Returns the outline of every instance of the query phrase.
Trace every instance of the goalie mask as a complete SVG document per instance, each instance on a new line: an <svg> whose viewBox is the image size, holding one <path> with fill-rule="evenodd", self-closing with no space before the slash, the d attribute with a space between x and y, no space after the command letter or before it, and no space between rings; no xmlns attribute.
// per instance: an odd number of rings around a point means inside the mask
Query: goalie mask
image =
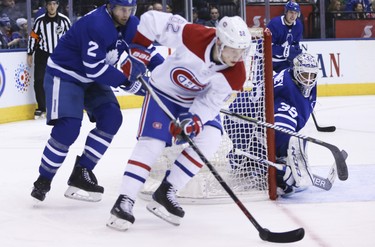
<svg viewBox="0 0 375 247"><path fill-rule="evenodd" d="M317 75L319 70L317 62L315 58L311 55L306 53L302 53L293 59L293 74L294 78L304 97L309 97L312 89L316 86Z"/></svg>
<svg viewBox="0 0 375 247"><path fill-rule="evenodd" d="M251 35L248 29L247 24L243 21L241 17L237 16L229 17L226 16L221 19L216 28L216 37L220 40L222 44L218 48L218 57L221 63L225 64L224 63L221 58L224 47L227 46L236 49L243 49L245 54L250 47L252 40Z"/></svg>

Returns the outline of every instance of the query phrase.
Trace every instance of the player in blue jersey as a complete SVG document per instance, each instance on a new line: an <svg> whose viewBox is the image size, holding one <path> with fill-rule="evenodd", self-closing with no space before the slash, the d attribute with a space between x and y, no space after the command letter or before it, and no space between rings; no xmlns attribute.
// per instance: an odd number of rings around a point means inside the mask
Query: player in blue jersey
<svg viewBox="0 0 375 247"><path fill-rule="evenodd" d="M293 59L293 66L274 75L274 115L275 125L296 132L300 131L306 124L315 106L317 90L316 87L318 70L318 65L316 59L311 55L306 53L302 53ZM305 143L296 138L281 132L275 131L275 138L276 158L278 163L287 164L282 171L278 171L277 177L278 195L288 195L293 193L296 188L301 188L307 186L304 178L296 172L292 156L305 157L306 159L297 158L303 177L309 170L305 149ZM248 145L254 146L263 144L262 140L257 140L258 136L253 134L256 130L257 126L247 123L242 123L236 130L226 129L227 133L233 144L233 150L228 154L232 169L241 169L247 166L255 166L254 161L240 155L235 150L245 151ZM241 92L228 108L235 113L239 109L238 104L241 104L241 112L236 113L254 118L258 118L252 110L257 108L259 104L252 92L257 91L254 89L249 92ZM225 116L224 123L224 127L233 125L233 121ZM297 153L291 154L292 150L297 150Z"/></svg>
<svg viewBox="0 0 375 247"><path fill-rule="evenodd" d="M136 33L139 20L134 14L136 10L136 0L109 0L108 3L89 13L76 22L72 27L60 40L56 48L48 60L44 82L47 106L47 125L53 125L50 137L44 149L39 170L39 178L35 181L31 196L42 202L51 186L51 181L67 156L69 148L76 140L80 132L84 110L86 111L91 122L95 122L96 126L88 134L82 155L77 157L73 171L68 181L69 187L65 193L65 197L89 201L99 201L104 191L103 187L98 185L97 179L92 171L106 151L122 123L122 115L119 104L111 88L120 86L131 93L142 94L141 84L127 81L127 76L115 67L120 55L125 51L130 51L128 46ZM160 55L156 54L149 63L147 68L151 70L164 60Z"/></svg>
<svg viewBox="0 0 375 247"><path fill-rule="evenodd" d="M300 6L296 3L291 1L286 3L285 7L285 11L284 15L275 17L271 20L267 26L270 30L272 34L272 52L273 70L277 73L286 68L290 67L293 60L296 56L302 52L299 43L302 38L303 32L303 25L299 18L301 11Z"/></svg>

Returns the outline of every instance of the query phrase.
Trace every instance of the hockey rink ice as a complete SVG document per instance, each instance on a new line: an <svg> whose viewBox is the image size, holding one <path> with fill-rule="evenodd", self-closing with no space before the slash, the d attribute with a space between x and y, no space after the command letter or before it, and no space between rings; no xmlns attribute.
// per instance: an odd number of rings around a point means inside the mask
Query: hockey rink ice
<svg viewBox="0 0 375 247"><path fill-rule="evenodd" d="M76 155L80 155L84 145L85 136L94 126L85 117L80 137L73 145L65 162L55 177L51 189L43 203L36 203L29 194L38 175L38 168L44 146L49 136L51 127L45 125L44 120L33 120L4 124L0 124L0 186L1 190L0 203L0 247L7 247L90 247L96 246L101 247L190 247L194 246L205 247L293 246L314 247L375 247L375 96L351 96L349 97L322 97L318 99L315 114L320 126L336 125L336 132L330 133L317 132L311 118L303 133L307 135L335 145L348 152L348 160L349 178L346 182L336 179L330 191L325 191L312 187L287 199L280 198L276 201L243 202L247 208L261 226L276 232L288 231L301 227L305 228L305 238L299 242L288 244L280 244L264 242L259 237L257 231L235 203L216 205L182 205L186 213L179 227L172 226L148 212L145 206L147 202L139 199L135 203L134 213L136 220L134 225L126 232L115 231L104 226L110 215L110 211L117 197L125 165L135 143L135 137L140 109L123 110L124 121L119 133L95 170L100 185L104 186L105 190L102 201L97 203L77 201L65 198L66 183L72 169ZM315 174L326 177L333 158L328 150L323 147L310 143L308 151L310 163Z"/></svg>

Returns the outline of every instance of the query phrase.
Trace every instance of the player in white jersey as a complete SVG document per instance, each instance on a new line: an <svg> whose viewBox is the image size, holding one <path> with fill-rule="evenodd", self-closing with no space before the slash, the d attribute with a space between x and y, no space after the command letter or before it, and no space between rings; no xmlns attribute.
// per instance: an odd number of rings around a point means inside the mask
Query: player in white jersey
<svg viewBox="0 0 375 247"><path fill-rule="evenodd" d="M206 157L211 158L219 146L222 130L219 111L234 90L241 90L246 79L245 65L242 58L249 48L251 43L251 36L246 24L239 16L223 17L216 28L208 28L204 26L189 23L180 16L154 11L149 11L141 16L140 24L132 45L139 44L130 49L130 56L123 68L131 71L130 81L135 79L139 74L144 72L144 66L147 62L148 54L146 48L154 41L168 47L172 47L176 49L164 62L152 71L150 82L151 86L178 121L172 122L149 94L145 96L139 126L138 141L128 162L123 178L119 196L112 209L107 226L119 230L127 230L135 220L132 209L138 193L146 180L153 165L166 147L171 145L174 137L177 143L182 142L181 134L190 136ZM204 164L192 148L188 147L183 150L167 173L160 186L154 193L152 202L147 206L148 210L172 224L179 225L184 212L175 198L176 192L185 186Z"/></svg>

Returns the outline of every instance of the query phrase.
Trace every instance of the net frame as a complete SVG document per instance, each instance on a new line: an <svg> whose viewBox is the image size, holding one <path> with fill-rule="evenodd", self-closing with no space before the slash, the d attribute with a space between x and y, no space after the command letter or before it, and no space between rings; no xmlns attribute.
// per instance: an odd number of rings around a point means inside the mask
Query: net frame
<svg viewBox="0 0 375 247"><path fill-rule="evenodd" d="M232 141L225 130L219 149L210 161L226 182L241 200L248 201L266 200L268 198L274 201L277 197L276 192L276 170L272 167L262 167L261 176L255 176L243 175L242 171L234 169L228 156L234 146ZM249 28L253 41L253 45L245 60L248 78L244 88L244 92L252 92L258 85L261 96L264 101L261 105L263 108L259 120L274 123L272 59L271 34L268 29L258 28ZM208 169L207 167L203 167L199 173L195 175L183 189L177 192L177 196L180 203L185 204L216 204L233 202ZM180 153L188 144L178 146L174 145L165 149L163 153L151 170L150 175L143 187L139 195L142 199L150 200L152 194L158 187L166 172ZM262 152L262 157L275 162L274 131L263 127L256 129L262 129L259 133L255 133L254 136L258 136L261 141L262 145L266 146L266 151ZM235 102L238 94L234 93L226 106L229 107L231 102ZM222 121L228 117L222 115ZM258 172L260 164L256 164ZM253 151L256 155L258 151Z"/></svg>

